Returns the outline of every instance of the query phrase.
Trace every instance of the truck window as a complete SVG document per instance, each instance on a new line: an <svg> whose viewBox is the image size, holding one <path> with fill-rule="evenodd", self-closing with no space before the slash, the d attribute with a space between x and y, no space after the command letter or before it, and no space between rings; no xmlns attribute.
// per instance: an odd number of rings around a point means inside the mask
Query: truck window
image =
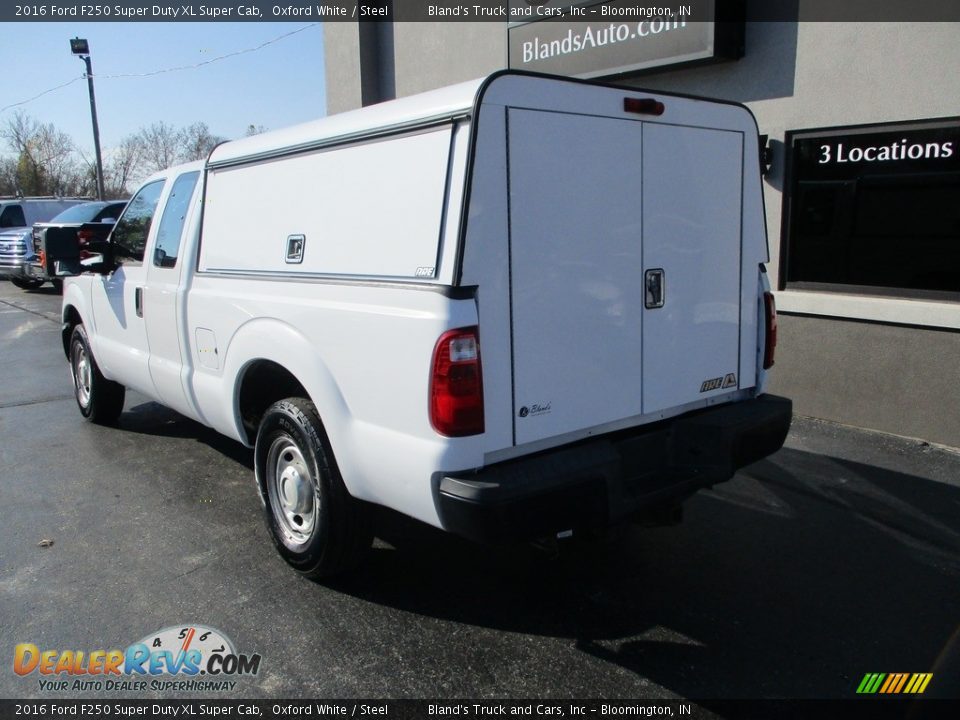
<svg viewBox="0 0 960 720"><path fill-rule="evenodd" d="M137 264L142 263L150 228L165 181L157 180L143 187L129 203L124 213L114 227L111 238L117 260L126 264Z"/></svg>
<svg viewBox="0 0 960 720"><path fill-rule="evenodd" d="M101 211L103 207L103 203L85 203L70 207L56 215L49 221L52 223L84 223L93 221L97 213Z"/></svg>
<svg viewBox="0 0 960 720"><path fill-rule="evenodd" d="M199 176L199 170L181 174L175 181L165 206L161 219L154 252L153 263L156 267L172 268L176 265L185 219L197 180Z"/></svg>
<svg viewBox="0 0 960 720"><path fill-rule="evenodd" d="M27 225L22 208L18 205L8 205L0 215L0 228L23 227Z"/></svg>
<svg viewBox="0 0 960 720"><path fill-rule="evenodd" d="M109 204L101 210L93 220L93 222L102 222L107 219L115 220L119 218L123 211L127 203L123 202Z"/></svg>

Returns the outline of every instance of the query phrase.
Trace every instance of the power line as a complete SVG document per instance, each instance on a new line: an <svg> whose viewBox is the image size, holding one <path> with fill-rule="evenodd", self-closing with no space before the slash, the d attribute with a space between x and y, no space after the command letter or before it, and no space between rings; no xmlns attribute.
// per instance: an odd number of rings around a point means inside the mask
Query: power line
<svg viewBox="0 0 960 720"><path fill-rule="evenodd" d="M321 23L312 23L296 30L286 33L264 42L257 46L236 51L195 64L162 69L149 72L106 75L96 75L96 79L110 79L147 77L177 71L197 69L215 62L237 56L258 51L270 45L313 27L319 26ZM86 79L84 74L62 84L46 90L28 99L0 107L0 113L12 108L27 104L45 95L68 86L80 80Z"/></svg>
<svg viewBox="0 0 960 720"><path fill-rule="evenodd" d="M233 52L194 64L174 67L143 73L132 73L105 75L98 75L97 79L111 79L141 77L147 77L177 71L197 69L215 62L229 58L253 52L258 51L272 44L308 29L319 25L319 23L312 23L296 30L289 32L267 41L257 46Z"/></svg>
<svg viewBox="0 0 960 720"><path fill-rule="evenodd" d="M23 105L33 101L45 95L68 86L80 80L84 80L86 76L82 75L69 80L70 81L44 91L32 97L22 101L10 104L0 108L0 112L3 112L11 108Z"/></svg>

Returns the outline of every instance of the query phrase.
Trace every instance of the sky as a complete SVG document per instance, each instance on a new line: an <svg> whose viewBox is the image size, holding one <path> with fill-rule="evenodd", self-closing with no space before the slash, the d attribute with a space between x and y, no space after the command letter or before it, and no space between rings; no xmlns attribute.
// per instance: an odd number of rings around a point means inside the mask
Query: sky
<svg viewBox="0 0 960 720"><path fill-rule="evenodd" d="M89 39L101 140L105 152L142 127L161 121L180 127L201 121L207 123L212 133L230 139L243 136L249 124L278 129L326 115L322 25L290 22L202 23L24 23L0 23L0 67L5 68L0 86L0 108L32 97L44 91L83 76L84 62L70 52L69 39L77 36ZM78 147L92 158L93 141L87 83L82 79L20 106L0 110L0 127L19 110L70 135ZM297 30L301 31L253 51L220 60L198 68L163 73L146 77L112 78L108 75L137 74L200 63L224 55L253 48ZM0 140L0 153L10 154L9 148Z"/></svg>

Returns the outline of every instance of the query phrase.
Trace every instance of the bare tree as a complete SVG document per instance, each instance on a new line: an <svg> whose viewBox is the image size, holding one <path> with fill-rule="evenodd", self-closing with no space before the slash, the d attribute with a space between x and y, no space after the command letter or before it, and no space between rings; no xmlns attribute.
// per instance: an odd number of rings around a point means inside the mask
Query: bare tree
<svg viewBox="0 0 960 720"><path fill-rule="evenodd" d="M212 134L205 122L197 122L181 130L181 142L182 152L180 160L185 162L193 160L206 159L215 146L227 139Z"/></svg>
<svg viewBox="0 0 960 720"><path fill-rule="evenodd" d="M160 121L140 130L138 136L142 149L143 174L148 175L176 164L181 156L181 133L175 127L164 122Z"/></svg>
<svg viewBox="0 0 960 720"><path fill-rule="evenodd" d="M71 138L51 124L42 124L21 112L17 112L0 131L0 135L16 155L15 183L18 190L24 195L39 195L48 194L63 195L76 193L85 184L83 171L78 165L74 152L75 148Z"/></svg>
<svg viewBox="0 0 960 720"><path fill-rule="evenodd" d="M144 151L143 145L139 134L128 135L118 146L108 150L104 171L105 179L105 190L107 198L125 198L130 196L132 184L141 179Z"/></svg>
<svg viewBox="0 0 960 720"><path fill-rule="evenodd" d="M19 111L0 128L0 136L13 152L13 157L0 157L0 194L46 195L93 195L96 191L96 171L92 159L74 145L70 137L50 124L43 124ZM160 120L128 136L104 153L104 182L107 196L113 198L128 197L134 185L147 176L181 162L206 158L215 146L226 139L212 134L206 123L199 121L179 129ZM265 127L249 125L246 132L248 136L264 131Z"/></svg>
<svg viewBox="0 0 960 720"><path fill-rule="evenodd" d="M2 157L0 160L0 196L9 195L11 196L16 194L18 190L17 177L16 179L17 162L14 158Z"/></svg>

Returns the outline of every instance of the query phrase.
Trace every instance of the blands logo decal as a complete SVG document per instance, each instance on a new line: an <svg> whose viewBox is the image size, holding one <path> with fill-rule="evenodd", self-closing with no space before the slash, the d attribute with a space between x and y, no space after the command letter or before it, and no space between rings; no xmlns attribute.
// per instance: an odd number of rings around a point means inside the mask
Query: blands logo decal
<svg viewBox="0 0 960 720"><path fill-rule="evenodd" d="M518 412L519 417L524 418L533 416L533 417L550 413L552 409L552 401L547 402L542 404L538 403L534 403L529 406L522 406Z"/></svg>
<svg viewBox="0 0 960 720"><path fill-rule="evenodd" d="M729 373L724 376L705 380L700 387L700 393L702 393L718 389L724 389L737 387L737 378L736 373Z"/></svg>

